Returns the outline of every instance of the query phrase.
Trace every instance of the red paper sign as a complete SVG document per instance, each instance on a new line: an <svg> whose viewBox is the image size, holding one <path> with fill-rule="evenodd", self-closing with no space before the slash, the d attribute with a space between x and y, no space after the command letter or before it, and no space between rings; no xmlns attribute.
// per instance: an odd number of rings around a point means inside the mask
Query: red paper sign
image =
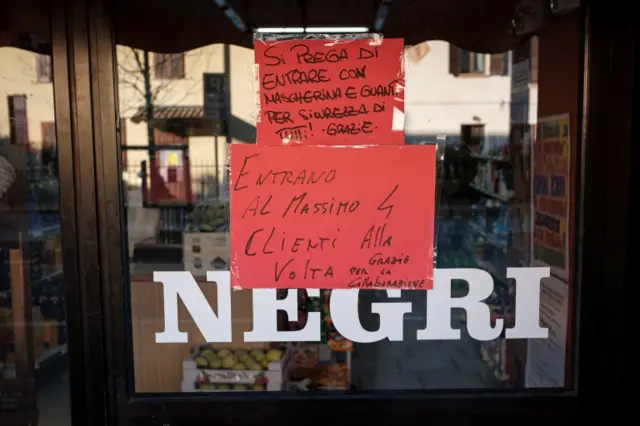
<svg viewBox="0 0 640 426"><path fill-rule="evenodd" d="M254 44L259 99L258 104L257 139L259 145L355 145L402 144L404 140L404 73L403 60L404 44L402 39L358 39L341 41L319 40L261 41Z"/></svg>
<svg viewBox="0 0 640 426"><path fill-rule="evenodd" d="M242 288L403 289L428 289L432 288L434 232L436 146L374 146L361 148L312 146L296 149L285 147L261 147L253 145L231 145L231 178L230 191L231 213L231 284Z"/></svg>

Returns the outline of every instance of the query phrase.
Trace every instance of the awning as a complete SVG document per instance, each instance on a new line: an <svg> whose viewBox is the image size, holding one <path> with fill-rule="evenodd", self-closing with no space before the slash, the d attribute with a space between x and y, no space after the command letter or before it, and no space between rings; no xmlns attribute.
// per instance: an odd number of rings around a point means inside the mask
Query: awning
<svg viewBox="0 0 640 426"><path fill-rule="evenodd" d="M204 118L204 110L202 106L153 106L153 120L200 120ZM135 114L130 119L135 123L139 123L143 121L147 121L147 111L145 106L139 107Z"/></svg>
<svg viewBox="0 0 640 426"><path fill-rule="evenodd" d="M164 130L170 130L176 127L182 127L188 136L195 136L218 135L230 136L235 141L239 141L245 143L255 143L256 137L256 130L254 125L232 115L226 120L213 120L204 116L204 110L203 106L154 106L153 113L152 127ZM131 121L136 123L147 122L147 112L145 106L138 108L135 114L131 117Z"/></svg>
<svg viewBox="0 0 640 426"><path fill-rule="evenodd" d="M361 27L375 28L380 4L389 4L388 14L380 31L385 37L402 37L408 45L436 39L445 40L468 50L491 53L507 51L523 37L514 35L513 23L523 17L534 24L528 25L535 30L551 19L550 12L535 13L537 7L550 7L548 0L385 0L374 1L314 0L112 0L117 43L135 48L164 53L181 52L212 44L223 43L251 47L253 41L252 30L261 27ZM13 45L27 32L49 40L49 18L46 13L49 0L0 0L0 44ZM226 4L241 18L242 25L235 24L217 3Z"/></svg>

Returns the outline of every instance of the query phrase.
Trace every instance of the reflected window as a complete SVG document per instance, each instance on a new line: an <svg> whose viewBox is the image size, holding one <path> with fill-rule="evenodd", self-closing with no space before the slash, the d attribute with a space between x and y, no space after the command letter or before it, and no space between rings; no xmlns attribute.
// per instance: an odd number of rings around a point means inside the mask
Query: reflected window
<svg viewBox="0 0 640 426"><path fill-rule="evenodd" d="M52 63L51 56L47 55L40 54L36 54L36 67L37 81L40 83L52 83Z"/></svg>
<svg viewBox="0 0 640 426"><path fill-rule="evenodd" d="M185 58L183 53L178 53L176 54L154 54L154 61L155 79L181 79L185 78Z"/></svg>

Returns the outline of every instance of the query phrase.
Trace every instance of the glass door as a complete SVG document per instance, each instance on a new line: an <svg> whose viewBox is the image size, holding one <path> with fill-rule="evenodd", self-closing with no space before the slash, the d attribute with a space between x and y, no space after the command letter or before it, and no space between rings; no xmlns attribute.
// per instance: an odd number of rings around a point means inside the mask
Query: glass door
<svg viewBox="0 0 640 426"><path fill-rule="evenodd" d="M71 425L70 346L69 306L74 303L75 273L66 268L75 263L71 256L76 252L71 230L75 226L64 213L63 204L69 200L73 188L64 187L70 176L59 167L70 164L70 158L59 158L66 150L68 140L58 141L59 125L65 129L65 123L57 120L66 115L63 100L68 91L64 58L52 55L52 32L49 24L53 11L47 2L27 11L20 8L9 8L0 26L0 423L4 425ZM29 32L19 25L28 16L31 21Z"/></svg>
<svg viewBox="0 0 640 426"><path fill-rule="evenodd" d="M579 295L591 295L580 252L599 245L583 246L585 205L598 190L585 177L584 161L591 148L583 128L602 125L585 121L585 13L577 9L530 31L516 27L517 37L462 37L429 20L439 38L418 31L416 22L403 28L388 9L388 24L359 27L361 11L344 4L332 22L323 8L302 7L299 15L277 20L265 9L196 1L156 12L153 20L139 20L140 25L123 25L132 15L114 16L117 45L113 46L114 76L102 84L117 93L117 103L100 102L101 112L117 124L100 135L103 175L97 181L104 224L100 229L109 258L103 258L113 358L110 362L115 397L132 404L115 407L115 418L135 424L206 424L213 420L246 419L248 410L274 421L293 405L326 414L356 407L413 415L438 407L438 399L464 395L459 407L476 411L482 404L531 412L553 406L569 417L578 391L577 358ZM416 225L401 253L393 256L383 248L392 244L381 229L376 235L380 252L370 252L370 266L346 268L351 280L322 280L320 290L299 280L309 274L331 275L321 261L349 263L316 250L319 243L283 236L291 230L317 229L313 213L329 207L360 174L372 173L365 165L379 172L368 175L381 186L407 175L403 219L388 220L388 226ZM315 138L316 133L330 137L375 139L383 131L390 139L401 136L397 152L415 152L422 162L389 149L389 157L352 157L350 180L314 195L321 198L304 207L299 195L279 188L294 183L308 164L315 164L321 180L348 170L342 159L321 173L331 157L319 148L271 146ZM253 155L271 159L257 166L254 195L290 197L298 216L277 223L284 230L275 246L251 229L275 229L266 204L239 208L239 180L249 172L243 166ZM367 269L408 261L416 249L421 255L412 260L432 271L425 290L420 279L373 276ZM300 269L278 269L278 255L289 242L300 249L286 248ZM389 69L395 72L393 91L377 90L374 82ZM399 42L397 69L375 56ZM375 124L357 115L385 114L384 101L399 111ZM357 63L373 44L370 67ZM378 110L364 98L379 96ZM251 241L259 241L261 254L249 248ZM283 272L293 285L277 284ZM272 193L260 194L260 187L270 184ZM190 22L186 31L172 21ZM259 220L242 222L247 212ZM377 211L392 210L383 200ZM398 80L402 80L402 96L397 95ZM438 153L425 158L422 149ZM326 238L335 250L337 238ZM355 250L344 258L359 258Z"/></svg>

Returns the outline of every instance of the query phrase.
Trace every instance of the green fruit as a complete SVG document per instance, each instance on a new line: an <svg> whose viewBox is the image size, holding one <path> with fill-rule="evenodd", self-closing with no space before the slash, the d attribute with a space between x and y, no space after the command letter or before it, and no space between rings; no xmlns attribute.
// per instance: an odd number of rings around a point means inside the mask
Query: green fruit
<svg viewBox="0 0 640 426"><path fill-rule="evenodd" d="M248 354L249 353L245 350L239 349L234 352L236 356L240 359Z"/></svg>
<svg viewBox="0 0 640 426"><path fill-rule="evenodd" d="M233 355L228 355L222 359L222 367L226 369L229 369L233 367L237 362L237 358Z"/></svg>
<svg viewBox="0 0 640 426"><path fill-rule="evenodd" d="M243 391L248 390L248 389L247 385L241 384L237 384L233 386L233 390L239 391Z"/></svg>
<svg viewBox="0 0 640 426"><path fill-rule="evenodd" d="M246 364L248 369L254 371L259 371L263 370L263 366L254 361L248 364Z"/></svg>
<svg viewBox="0 0 640 426"><path fill-rule="evenodd" d="M264 351L260 349L253 349L250 351L250 355L255 359L259 361L263 358L264 358Z"/></svg>
<svg viewBox="0 0 640 426"><path fill-rule="evenodd" d="M201 356L209 361L213 360L214 359L219 359L217 355L213 352L208 352L210 353L202 354L201 355Z"/></svg>
<svg viewBox="0 0 640 426"><path fill-rule="evenodd" d="M222 349L221 349L217 352L217 356L221 358L224 358L232 354L231 350L224 348Z"/></svg>
<svg viewBox="0 0 640 426"><path fill-rule="evenodd" d="M241 362L237 362L231 367L233 371L234 370L247 370L247 368L245 364Z"/></svg>
<svg viewBox="0 0 640 426"><path fill-rule="evenodd" d="M215 353L214 352L211 348L206 348L200 352L200 356L201 356L205 357Z"/></svg>
<svg viewBox="0 0 640 426"><path fill-rule="evenodd" d="M209 368L213 369L217 369L221 368L222 364L222 361L218 358L216 356L216 358L209 361Z"/></svg>
<svg viewBox="0 0 640 426"><path fill-rule="evenodd" d="M253 386L252 384L252 389L258 391L263 391L265 390L265 386L260 384L254 384Z"/></svg>
<svg viewBox="0 0 640 426"><path fill-rule="evenodd" d="M217 391L218 390L230 390L231 388L229 384L220 384L216 386Z"/></svg>
<svg viewBox="0 0 640 426"><path fill-rule="evenodd" d="M214 389L214 386L212 384L208 383L204 384L200 384L199 387L200 390L210 390Z"/></svg>
<svg viewBox="0 0 640 426"><path fill-rule="evenodd" d="M199 357L195 359L195 361L198 367L202 368L206 368L208 364L208 363L206 359L202 357Z"/></svg>
<svg viewBox="0 0 640 426"><path fill-rule="evenodd" d="M249 354L245 354L241 356L238 356L239 361L243 362L243 363L247 364L254 361L250 355Z"/></svg>

